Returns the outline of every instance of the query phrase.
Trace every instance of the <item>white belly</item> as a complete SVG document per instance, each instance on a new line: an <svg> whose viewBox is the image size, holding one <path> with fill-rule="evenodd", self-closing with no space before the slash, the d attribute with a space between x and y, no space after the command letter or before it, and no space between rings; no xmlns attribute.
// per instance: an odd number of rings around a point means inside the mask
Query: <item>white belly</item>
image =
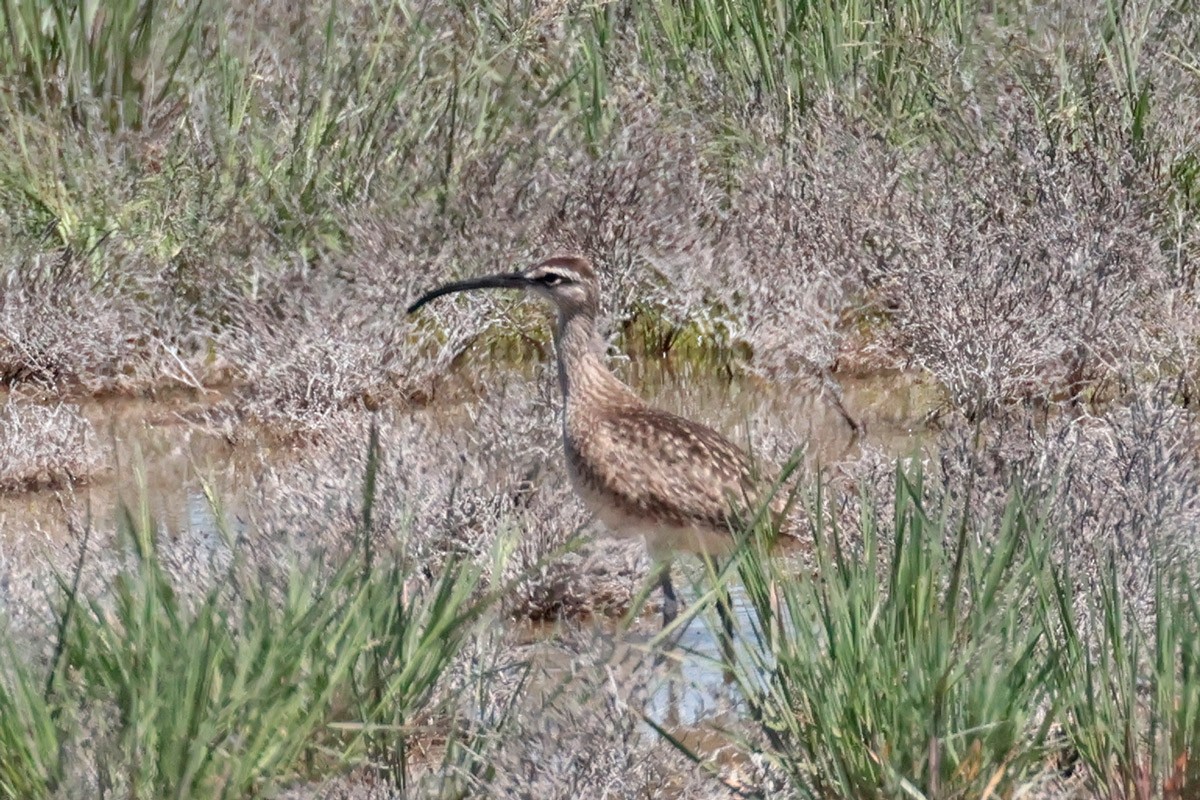
<svg viewBox="0 0 1200 800"><path fill-rule="evenodd" d="M655 560L667 560L672 555L678 553L688 553L718 557L727 556L733 549L735 537L727 530L718 531L706 526L684 526L666 525L625 512L597 492L577 481L572 477L572 483L587 508L595 514L611 536L623 539L641 537L645 540L648 552Z"/></svg>

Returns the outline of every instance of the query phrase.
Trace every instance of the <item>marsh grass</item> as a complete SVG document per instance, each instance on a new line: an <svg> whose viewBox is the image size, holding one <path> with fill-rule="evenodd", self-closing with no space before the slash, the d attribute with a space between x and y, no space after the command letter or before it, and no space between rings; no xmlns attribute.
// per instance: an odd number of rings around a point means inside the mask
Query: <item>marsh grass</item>
<svg viewBox="0 0 1200 800"><path fill-rule="evenodd" d="M112 131L140 128L158 122L160 107L178 102L181 94L179 68L197 39L197 30L204 2L193 0L178 8L155 2L123 2L100 4L74 4L33 0L9 0L0 7L6 33L0 55L9 70L23 76L25 94L18 99L31 108L62 110L82 128L98 125Z"/></svg>
<svg viewBox="0 0 1200 800"><path fill-rule="evenodd" d="M133 530L134 570L116 580L110 608L105 598L91 600L70 631L65 663L78 674L87 701L111 707L115 721L111 742L95 751L100 782L130 796L242 796L258 783L293 768L300 754L325 723L333 693L348 681L356 652L354 619L360 598L338 598L347 576L338 574L324 592L312 571L288 579L282 603L277 609L268 597L243 588L232 609L222 603L220 586L202 595L192 609L163 571L147 539Z"/></svg>
<svg viewBox="0 0 1200 800"><path fill-rule="evenodd" d="M1087 768L1090 787L1097 797L1126 800L1160 797L1173 800L1194 796L1200 785L1196 751L1200 741L1200 600L1194 572L1184 565L1156 568L1152 612L1148 623L1133 612L1117 567L1112 561L1096 582L1085 588L1083 609L1076 608L1080 583L1067 565L1055 570L1053 588L1047 607L1057 651L1061 654L1051 678L1056 691L1063 699L1065 728L1072 747Z"/></svg>
<svg viewBox="0 0 1200 800"><path fill-rule="evenodd" d="M832 3L822 2L787 3L769 0L729 3L716 0L698 0L681 4L611 5L591 16L597 42L614 38L609 29L623 15L636 43L636 49L651 70L668 77L665 85L699 94L703 79L715 80L728 104L726 112L769 109L781 113L785 121L794 121L833 92L890 124L906 123L928 115L948 93L940 84L940 61L965 48L971 25L965 3L912 1L886 5L869 2Z"/></svg>
<svg viewBox="0 0 1200 800"><path fill-rule="evenodd" d="M732 734L740 749L766 758L799 797L1006 797L1033 786L1059 763L1082 762L1093 795L1115 798L1186 797L1198 785L1194 757L1200 682L1197 672L1197 598L1194 576L1182 565L1160 567L1149 622L1130 611L1134 597L1114 565L1091 587L1073 577L1047 519L1044 499L1014 483L1001 515L989 518L971 511L969 489L961 506L935 501L920 468L900 464L894 474L894 504L884 521L875 494L862 494L858 531L839 531L829 498L817 491L809 506L814 575L766 555L761 532L747 541L730 573L742 581L750 604L750 625L724 662L745 703L751 730ZM715 614L704 613L714 637L723 633ZM880 530L895 530L895 542L880 537Z"/></svg>
<svg viewBox="0 0 1200 800"><path fill-rule="evenodd" d="M1051 717L1037 712L1050 698L1048 682L1050 664L1042 626L1023 623L1022 616L1037 601L1048 546L1032 506L1015 496L990 547L983 545L967 520L955 520L951 509L929 508L920 472L897 468L894 514L896 540L889 559L883 559L873 510L862 517L861 550L847 551L818 494L811 512L817 579L791 575L753 546L746 549L737 570L752 604L753 628L732 669L772 763L786 775L797 794L815 797L981 796L994 791L1003 795L1042 764L1044 739Z"/></svg>
<svg viewBox="0 0 1200 800"><path fill-rule="evenodd" d="M61 749L62 733L56 718L56 706L46 695L46 689L35 673L21 658L12 642L6 640L1 645L0 660L0 746L0 796L14 800L18 798L43 798L61 778Z"/></svg>
<svg viewBox="0 0 1200 800"><path fill-rule="evenodd" d="M452 661L500 592L477 592L483 569L465 562L447 563L426 589L412 579L409 563L400 553L374 551L365 532L350 557L330 565L317 558L270 581L237 556L211 586L199 587L172 577L159 554L158 530L146 500L123 511L118 540L125 562L97 591L81 592L78 581L63 579L57 654L42 683L36 670L6 640L0 678L1 797L51 797L58 791L94 791L132 797L246 797L290 781L363 764L399 790L409 781L408 741L433 719L453 719L459 701L446 679ZM373 436L362 502L364 529L369 531L378 454ZM67 776L91 774L90 787L60 784ZM500 545L494 566L502 570L507 550Z"/></svg>

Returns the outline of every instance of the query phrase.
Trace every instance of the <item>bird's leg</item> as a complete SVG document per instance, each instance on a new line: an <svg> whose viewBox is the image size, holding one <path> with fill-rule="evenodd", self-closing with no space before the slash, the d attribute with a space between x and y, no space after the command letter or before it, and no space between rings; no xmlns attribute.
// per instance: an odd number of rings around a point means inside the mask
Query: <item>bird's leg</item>
<svg viewBox="0 0 1200 800"><path fill-rule="evenodd" d="M672 562L668 559L663 559L659 562L657 577L658 583L663 595L662 611L663 615L663 631L669 628L677 617L679 609L679 602L670 575ZM655 655L654 662L656 667L660 666L666 661L666 653L661 650ZM677 630L671 634L671 639L676 642L682 634L682 630Z"/></svg>
<svg viewBox="0 0 1200 800"><path fill-rule="evenodd" d="M663 594L663 626L665 630L677 617L679 608L678 601L671 579L671 563L668 559L659 566L658 582Z"/></svg>

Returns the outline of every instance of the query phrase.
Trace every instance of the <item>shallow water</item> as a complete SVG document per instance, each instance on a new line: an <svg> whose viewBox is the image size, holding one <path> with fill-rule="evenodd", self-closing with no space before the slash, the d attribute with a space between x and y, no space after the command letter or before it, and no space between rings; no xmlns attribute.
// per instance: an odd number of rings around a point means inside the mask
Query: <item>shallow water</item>
<svg viewBox="0 0 1200 800"><path fill-rule="evenodd" d="M303 456L303 447L266 446L269 437L230 435L230 427L205 421L219 395L163 401L119 399L89 400L80 406L101 441L108 467L85 485L65 492L41 491L0 494L0 554L9 557L70 536L69 509L85 508L98 522L112 520L121 501L135 506L144 497L162 528L200 551L222 548L221 528L238 530L240 494L265 467ZM866 443L896 456L915 451L922 439L921 419L935 402L926 386L908 376L892 374L842 380L844 409L866 428L857 436L827 396L816 385L776 386L753 380L719 381L624 363L617 370L656 406L709 423L742 444L771 436L789 446L804 446L810 459L826 465L847 458ZM728 713L737 703L721 666L720 647L699 617L682 630L669 656L657 665L644 710L657 724L685 729ZM612 622L599 622L621 647L645 655L658 628L658 616L648 614L627 632ZM458 404L412 411L452 424L464 424L463 406ZM749 632L751 612L738 586L730 590L741 630ZM695 563L676 567L676 583L687 597L690 586L681 569L697 569ZM206 487L225 504L224 520L214 513Z"/></svg>
<svg viewBox="0 0 1200 800"><path fill-rule="evenodd" d="M738 706L739 701L723 667L721 646L704 620L696 616L682 631L671 650L670 668L654 686L645 710L648 717L662 726L692 728L701 722L723 716ZM752 629L753 611L741 586L732 582L729 593L736 620L735 625L740 634L733 639L734 649L744 647Z"/></svg>
<svg viewBox="0 0 1200 800"><path fill-rule="evenodd" d="M143 497L149 501L154 518L170 531L207 534L216 533L216 521L204 492L206 484L219 493L235 494L242 477L272 456L235 447L223 433L194 421L197 414L212 405L212 399L156 400L114 398L84 401L79 412L92 424L104 466L80 486L0 494L0 544L18 550L23 540L32 537L53 541L69 535L68 507L80 509L98 523L113 519L121 502L135 507Z"/></svg>
<svg viewBox="0 0 1200 800"><path fill-rule="evenodd" d="M0 492L0 543L14 544L32 532L52 538L66 532L61 494L90 505L96 519L109 518L119 502L136 502L143 496L136 477L142 472L154 515L170 530L211 527L216 523L203 495L205 484L235 509L240 488L266 466L302 456L302 448L265 446L270 437L242 437L246 443L236 443L227 426L203 418L222 397L214 392L197 398L188 396L164 400L117 398L84 400L79 410L92 424L104 455L105 467L82 486L61 491ZM709 423L743 445L756 440L763 431L785 430L787 440L805 448L818 463L834 463L864 444L876 445L895 455L911 452L921 441L921 418L934 403L927 386L908 376L894 373L841 379L846 411L866 426L863 436L856 436L827 397L808 385L780 386L749 379L736 380L696 379L687 373L627 362L616 367L655 406ZM413 412L461 424L463 403L457 402L439 409L418 409Z"/></svg>

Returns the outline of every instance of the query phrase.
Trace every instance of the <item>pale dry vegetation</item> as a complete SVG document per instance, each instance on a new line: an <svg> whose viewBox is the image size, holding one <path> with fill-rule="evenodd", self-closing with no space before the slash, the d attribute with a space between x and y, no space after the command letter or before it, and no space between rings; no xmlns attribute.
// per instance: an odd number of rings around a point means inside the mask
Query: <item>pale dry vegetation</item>
<svg viewBox="0 0 1200 800"><path fill-rule="evenodd" d="M600 540L562 475L547 313L505 294L454 297L406 317L412 297L444 280L518 268L557 249L582 250L601 271L610 354L625 374L652 358L692 382L728 380L780 403L743 402L756 455L779 466L827 415L848 445L807 453L799 474L807 528L869 562L826 563L841 596L750 561L740 576L766 632L774 609L753 588L782 580L785 599L854 639L845 663L814 640L745 639L783 648L738 676L750 709L726 741L765 792L826 797L1010 794L1182 798L1199 783L1194 582L1177 577L1199 554L1197 386L1200 254L1200 12L1193 0L1027 3L405 3L116 3L104 10L47 0L19 0L0 6L0 324L0 493L61 490L67 533L56 536L6 517L0 535L0 756L0 796L256 796L286 790L296 797L504 796L717 797L728 790L638 720L649 671L623 676L607 635L578 633L579 620L635 610L650 567L639 543ZM114 460L72 401L116 395L172 398L190 432L224 441L239 460L215 492L212 530L172 530L142 497L127 516L93 511L76 487L105 480ZM564 622L576 639L539 678L513 630L530 622ZM883 410L863 407L860 439L829 409L840 379L876 375ZM922 408L888 407L889 374L929 386ZM729 410L675 406L732 434ZM797 701L774 707L756 692L766 674ZM901 674L930 689L907 702L894 689ZM221 732L231 724L247 731L235 747ZM1046 764L1080 760L1070 778ZM894 428L916 433L901 453ZM1059 740L1037 726L1055 715ZM432 665L415 679L402 663Z"/></svg>
<svg viewBox="0 0 1200 800"><path fill-rule="evenodd" d="M91 423L80 414L78 407L65 403L46 405L9 398L0 409L0 492L36 489L60 488L85 483L104 466L104 457Z"/></svg>
<svg viewBox="0 0 1200 800"><path fill-rule="evenodd" d="M1110 568L1115 568L1128 602L1140 621L1149 626L1159 567L1189 565L1196 557L1200 502L1196 478L1200 462L1195 415L1178 404L1173 385L1140 387L1102 415L1029 415L980 424L950 418L935 436L936 446L913 459L923 470L928 506L960 519L965 506L969 518L999 527L1015 489L1036 505L1041 524L1049 533L1055 552L1074 572L1080 605L1093 601L1093 591ZM840 526L847 548L860 553L856 531L861 527L863 507L854 497L864 491L886 508L894 499L896 461L876 448L869 447L833 468L830 485L833 489L827 515ZM896 533L887 517L876 520L883 552L888 552Z"/></svg>
<svg viewBox="0 0 1200 800"><path fill-rule="evenodd" d="M1154 223L1161 212L1143 166L1127 161L1111 165L1037 141L1028 130L1012 132L1017 145L1001 159L980 157L966 163L928 165L924 182L892 192L894 220L872 237L881 260L871 279L887 302L891 343L913 363L931 372L946 389L955 408L976 414L1008 404L1033 401L1041 404L1102 398L1130 374L1165 368L1187 353L1174 352L1173 317L1183 314L1186 327L1196 312L1155 236Z"/></svg>
<svg viewBox="0 0 1200 800"><path fill-rule="evenodd" d="M373 538L380 550L399 552L426 583L441 573L448 559L465 558L487 568L502 537L515 537L505 573L491 580L517 581L503 599L503 612L519 619L549 620L589 613L622 613L642 584L647 566L641 542L614 542L591 536L595 529L575 499L559 463L548 381L533 387L517 380L496 390L489 406L466 406L448 416L426 413L393 416L379 421L379 490L372 516ZM266 548L278 547L277 565L296 553L339 553L355 546L354 532L361 523L360 488L366 466L366 419L345 416L337 427L306 448L302 460L269 466L259 473L247 496L252 526Z"/></svg>

